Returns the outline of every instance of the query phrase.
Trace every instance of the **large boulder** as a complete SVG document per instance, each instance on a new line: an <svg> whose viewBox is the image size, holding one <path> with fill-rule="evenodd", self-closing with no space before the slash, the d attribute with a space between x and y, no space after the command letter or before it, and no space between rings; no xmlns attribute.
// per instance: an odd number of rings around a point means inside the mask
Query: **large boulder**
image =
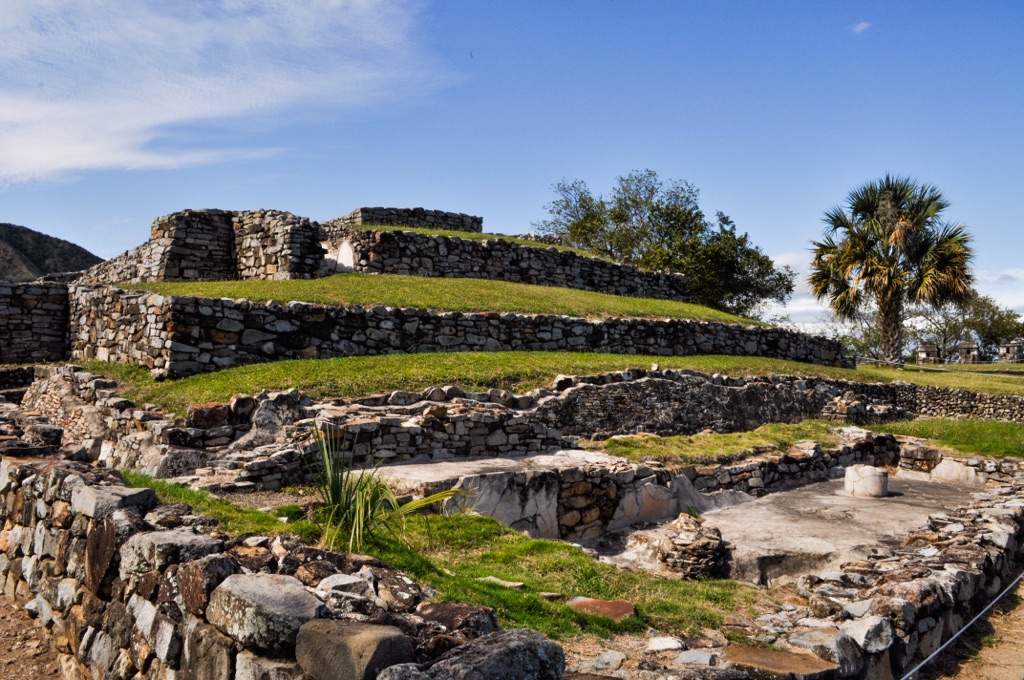
<svg viewBox="0 0 1024 680"><path fill-rule="evenodd" d="M326 609L317 597L308 592L298 580L291 576L264 574L234 574L226 578L212 593L206 609L206 618L222 632L245 646L274 651L283 651L291 648L302 624L326 614Z"/></svg>
<svg viewBox="0 0 1024 680"><path fill-rule="evenodd" d="M513 629L483 636L449 651L424 671L408 665L397 665L385 670L378 676L378 680L560 680L565 670L564 652L558 644L547 639L537 631L524 629Z"/></svg>

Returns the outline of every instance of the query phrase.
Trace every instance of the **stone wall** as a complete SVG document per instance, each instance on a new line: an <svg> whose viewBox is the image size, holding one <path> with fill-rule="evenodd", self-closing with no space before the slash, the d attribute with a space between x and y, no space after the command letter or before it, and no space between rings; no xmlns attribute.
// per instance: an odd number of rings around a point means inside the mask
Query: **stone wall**
<svg viewBox="0 0 1024 680"><path fill-rule="evenodd" d="M380 274L397 274L434 277L487 279L586 290L624 296L684 301L688 300L685 274L680 273L648 271L551 247L528 247L499 238L480 240L397 231L374 231L330 223L321 225L329 255L327 260L338 262L338 270Z"/></svg>
<svg viewBox="0 0 1024 680"><path fill-rule="evenodd" d="M172 347L167 337L171 321L168 305L171 299L143 291L128 291L115 288L93 288L74 284L70 289L70 356L78 360L98 360L114 363L139 365L158 370L166 370Z"/></svg>
<svg viewBox="0 0 1024 680"><path fill-rule="evenodd" d="M67 285L59 283L45 283L13 284L0 282L0 364L11 364L65 360L68 355L68 320L69 310Z"/></svg>
<svg viewBox="0 0 1024 680"><path fill-rule="evenodd" d="M517 648L517 658L546 661L554 678L560 677L564 663L561 647L530 631L501 631L491 609L459 603L421 603L426 597L413 580L372 557L330 552L305 546L294 536L247 535L234 539L217 530L217 520L195 515L187 505L158 506L152 489L126 487L118 473L69 462L17 464L5 457L0 463L0 583L7 598L28 610L49 634L64 678L216 678L220 680L303 680L326 677L374 678L385 667L402 663L442 664L455 676L469 671L445 653L459 645L477 661L511 645Z"/></svg>
<svg viewBox="0 0 1024 680"><path fill-rule="evenodd" d="M483 218L471 215L418 208L397 208L361 207L345 216L336 219L323 225L344 225L348 226L365 225L400 226L416 228L471 232L483 232Z"/></svg>
<svg viewBox="0 0 1024 680"><path fill-rule="evenodd" d="M317 226L308 219L280 211L266 210L246 211L186 210L154 219L151 229L150 240L141 246L87 270L79 279L80 284L99 285L130 282L211 280L312 278L317 275L323 258Z"/></svg>
<svg viewBox="0 0 1024 680"><path fill-rule="evenodd" d="M711 354L772 357L829 365L845 365L846 360L839 342L780 329L687 320L586 319L548 315L526 315L510 313L465 313L383 307L333 307L297 302L286 303L183 297L164 297L109 288L91 289L79 285L72 288L72 359L99 358L110 361L137 363L163 371L165 375L180 377L229 367L273 360L448 351L585 351L668 356Z"/></svg>

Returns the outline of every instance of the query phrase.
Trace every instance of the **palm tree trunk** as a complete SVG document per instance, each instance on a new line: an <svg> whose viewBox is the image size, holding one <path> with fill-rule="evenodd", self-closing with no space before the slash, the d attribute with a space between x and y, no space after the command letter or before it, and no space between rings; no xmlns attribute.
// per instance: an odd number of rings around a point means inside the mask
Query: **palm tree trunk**
<svg viewBox="0 0 1024 680"><path fill-rule="evenodd" d="M903 358L902 354L903 346L903 301L899 295L877 300L878 308L878 318L881 336L882 353L884 360L903 366Z"/></svg>

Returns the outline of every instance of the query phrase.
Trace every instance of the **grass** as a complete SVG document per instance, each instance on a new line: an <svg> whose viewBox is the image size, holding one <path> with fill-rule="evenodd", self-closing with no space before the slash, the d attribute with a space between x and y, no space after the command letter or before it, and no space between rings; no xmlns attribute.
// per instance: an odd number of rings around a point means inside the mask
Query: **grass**
<svg viewBox="0 0 1024 680"><path fill-rule="evenodd" d="M139 403L152 402L169 411L182 412L189 404L226 400L236 393L253 394L265 389L272 391L298 387L315 399L357 397L397 390L419 391L427 387L451 384L473 392L493 388L523 392L539 387L549 387L558 374L588 375L631 368L647 368L656 361L662 368L690 369L710 374L749 375L787 374L868 382L888 382L897 379L945 387L963 387L983 392L1024 394L1024 379L996 376L974 375L970 382L961 374L940 374L877 368L842 369L768 358L705 355L685 357L662 357L592 353L506 352L469 352L465 353L432 353L311 360L293 360L245 366L173 381L154 382L145 368L93 361L85 363L89 371L115 379L122 385L122 395Z"/></svg>
<svg viewBox="0 0 1024 680"><path fill-rule="evenodd" d="M978 419L960 419L928 418L909 421L885 424L869 427L874 431L891 433L929 439L941 446L963 453L996 458L1012 457L1019 458L1024 457L1024 424Z"/></svg>
<svg viewBox="0 0 1024 680"><path fill-rule="evenodd" d="M561 245L549 245L505 234L499 234L468 232L400 226L364 225L353 225L350 227L370 231L405 231L428 235L438 235L447 237L481 241L488 240L501 240L510 242L518 245L536 248L548 248L553 247L561 251L573 252L581 256L611 261L611 259L583 249Z"/></svg>
<svg viewBox="0 0 1024 680"><path fill-rule="evenodd" d="M667 580L640 572L627 572L602 564L567 543L529 538L489 518L459 514L454 516L414 515L407 519L400 539L386 532L375 533L364 546L364 551L413 576L419 583L436 589L439 599L456 599L493 607L504 627L532 627L557 640L584 634L603 638L619 632L641 633L649 624L669 633L695 632L703 627L719 627L724 616L753 593L733 582ZM126 482L133 486L154 488L161 503L188 503L198 513L220 520L219 529L230 535L295 533L311 544L320 538L316 525L302 517L298 506L285 506L270 513L239 507L227 500L135 473L123 472ZM568 597L579 595L609 599L628 599L636 604L640 617L617 624L607 618L580 613L561 603L550 602L540 596L541 592L558 592ZM475 580L489 575L526 584L524 590L513 590ZM285 524L276 518L280 514L295 520Z"/></svg>
<svg viewBox="0 0 1024 680"><path fill-rule="evenodd" d="M807 420L796 424L767 424L749 432L721 434L662 437L653 435L624 437L609 439L599 445L602 450L612 455L623 457L633 461L658 460L668 463L684 464L730 462L736 454L763 447L784 450L796 442L803 440L813 440L819 442L823 447L834 446L839 442L838 437L830 432L832 425L826 421L816 420Z"/></svg>
<svg viewBox="0 0 1024 680"><path fill-rule="evenodd" d="M238 506L225 499L216 497L208 493L157 479L138 473L125 470L120 472L129 486L153 488L160 504L185 503L192 507L195 513L214 518L219 521L219 529L232 536L248 533L256 533L273 535L287 533L297 534L305 541L313 542L319 539L320 529L307 519L298 519L295 506L282 507L278 512L270 513ZM278 516L288 516L298 521L281 522Z"/></svg>
<svg viewBox="0 0 1024 680"><path fill-rule="evenodd" d="M400 354L318 360L292 360L245 366L172 381L155 382L145 368L94 361L85 363L89 371L117 380L122 387L121 394L139 403L151 402L173 411L182 411L188 404L226 400L236 393L253 394L265 389L272 391L295 387L315 398L349 398L400 390L418 391L430 386L457 385L471 392L495 388L523 392L539 387L549 387L558 374L588 375L631 368L648 368L655 361L663 368L687 368L708 373L722 372L759 375L793 373L808 375L854 377L854 372L774 359L715 356L668 357L588 353L510 352Z"/></svg>
<svg viewBox="0 0 1024 680"><path fill-rule="evenodd" d="M529 314L552 314L592 318L623 317L650 318L682 318L750 325L757 322L709 308L683 302L626 297L588 291L481 279L445 278L347 273L316 279L275 281L263 280L242 280L207 282L146 282L143 287L163 295L262 300L299 301L329 305L379 305L465 312L513 312Z"/></svg>
<svg viewBox="0 0 1024 680"><path fill-rule="evenodd" d="M619 570L597 561L567 543L529 538L488 518L460 514L452 517L411 517L404 542L380 537L368 545L368 551L438 591L439 599L456 599L493 607L503 627L532 627L557 640L582 634L601 637L624 632L640 633L649 625L668 634L692 633L703 627L719 628L723 617L747 596L746 589L733 582L668 580L641 572ZM617 624L606 618L579 613L562 603L547 601L539 595L543 592L557 592L567 597L578 596L629 600L636 605L639 616ZM509 589L475 580L486 575L526 584L523 590Z"/></svg>

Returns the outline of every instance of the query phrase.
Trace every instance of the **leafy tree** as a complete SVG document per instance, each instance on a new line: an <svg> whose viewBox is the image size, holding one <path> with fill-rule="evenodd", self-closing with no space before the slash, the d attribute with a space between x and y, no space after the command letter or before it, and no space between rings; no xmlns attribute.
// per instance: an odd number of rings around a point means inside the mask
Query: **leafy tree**
<svg viewBox="0 0 1024 680"><path fill-rule="evenodd" d="M826 234L822 241L813 243L813 260L809 283L813 294L820 300L827 298L834 314L841 319L851 319L869 300L876 305L884 360L902 363L904 321L908 304L938 305L948 301L964 300L970 296L973 278L970 269L972 255L971 240L963 225L942 221L942 213L949 205L936 188L905 178L886 175L882 180L867 183L848 194L846 208L836 206L825 213Z"/></svg>
<svg viewBox="0 0 1024 680"><path fill-rule="evenodd" d="M769 301L785 302L792 293L795 274L789 267L777 268L769 257L750 242L747 233L737 234L736 226L730 218L719 211L714 222L707 219L698 204L698 190L686 181L671 180L664 184L655 172L646 169L616 178L616 184L608 196L593 195L585 182L563 180L552 186L558 197L546 206L550 218L534 224L541 232L559 236L566 244L585 249L608 258L649 269L672 269L685 272L691 301L735 314L756 317Z"/></svg>

